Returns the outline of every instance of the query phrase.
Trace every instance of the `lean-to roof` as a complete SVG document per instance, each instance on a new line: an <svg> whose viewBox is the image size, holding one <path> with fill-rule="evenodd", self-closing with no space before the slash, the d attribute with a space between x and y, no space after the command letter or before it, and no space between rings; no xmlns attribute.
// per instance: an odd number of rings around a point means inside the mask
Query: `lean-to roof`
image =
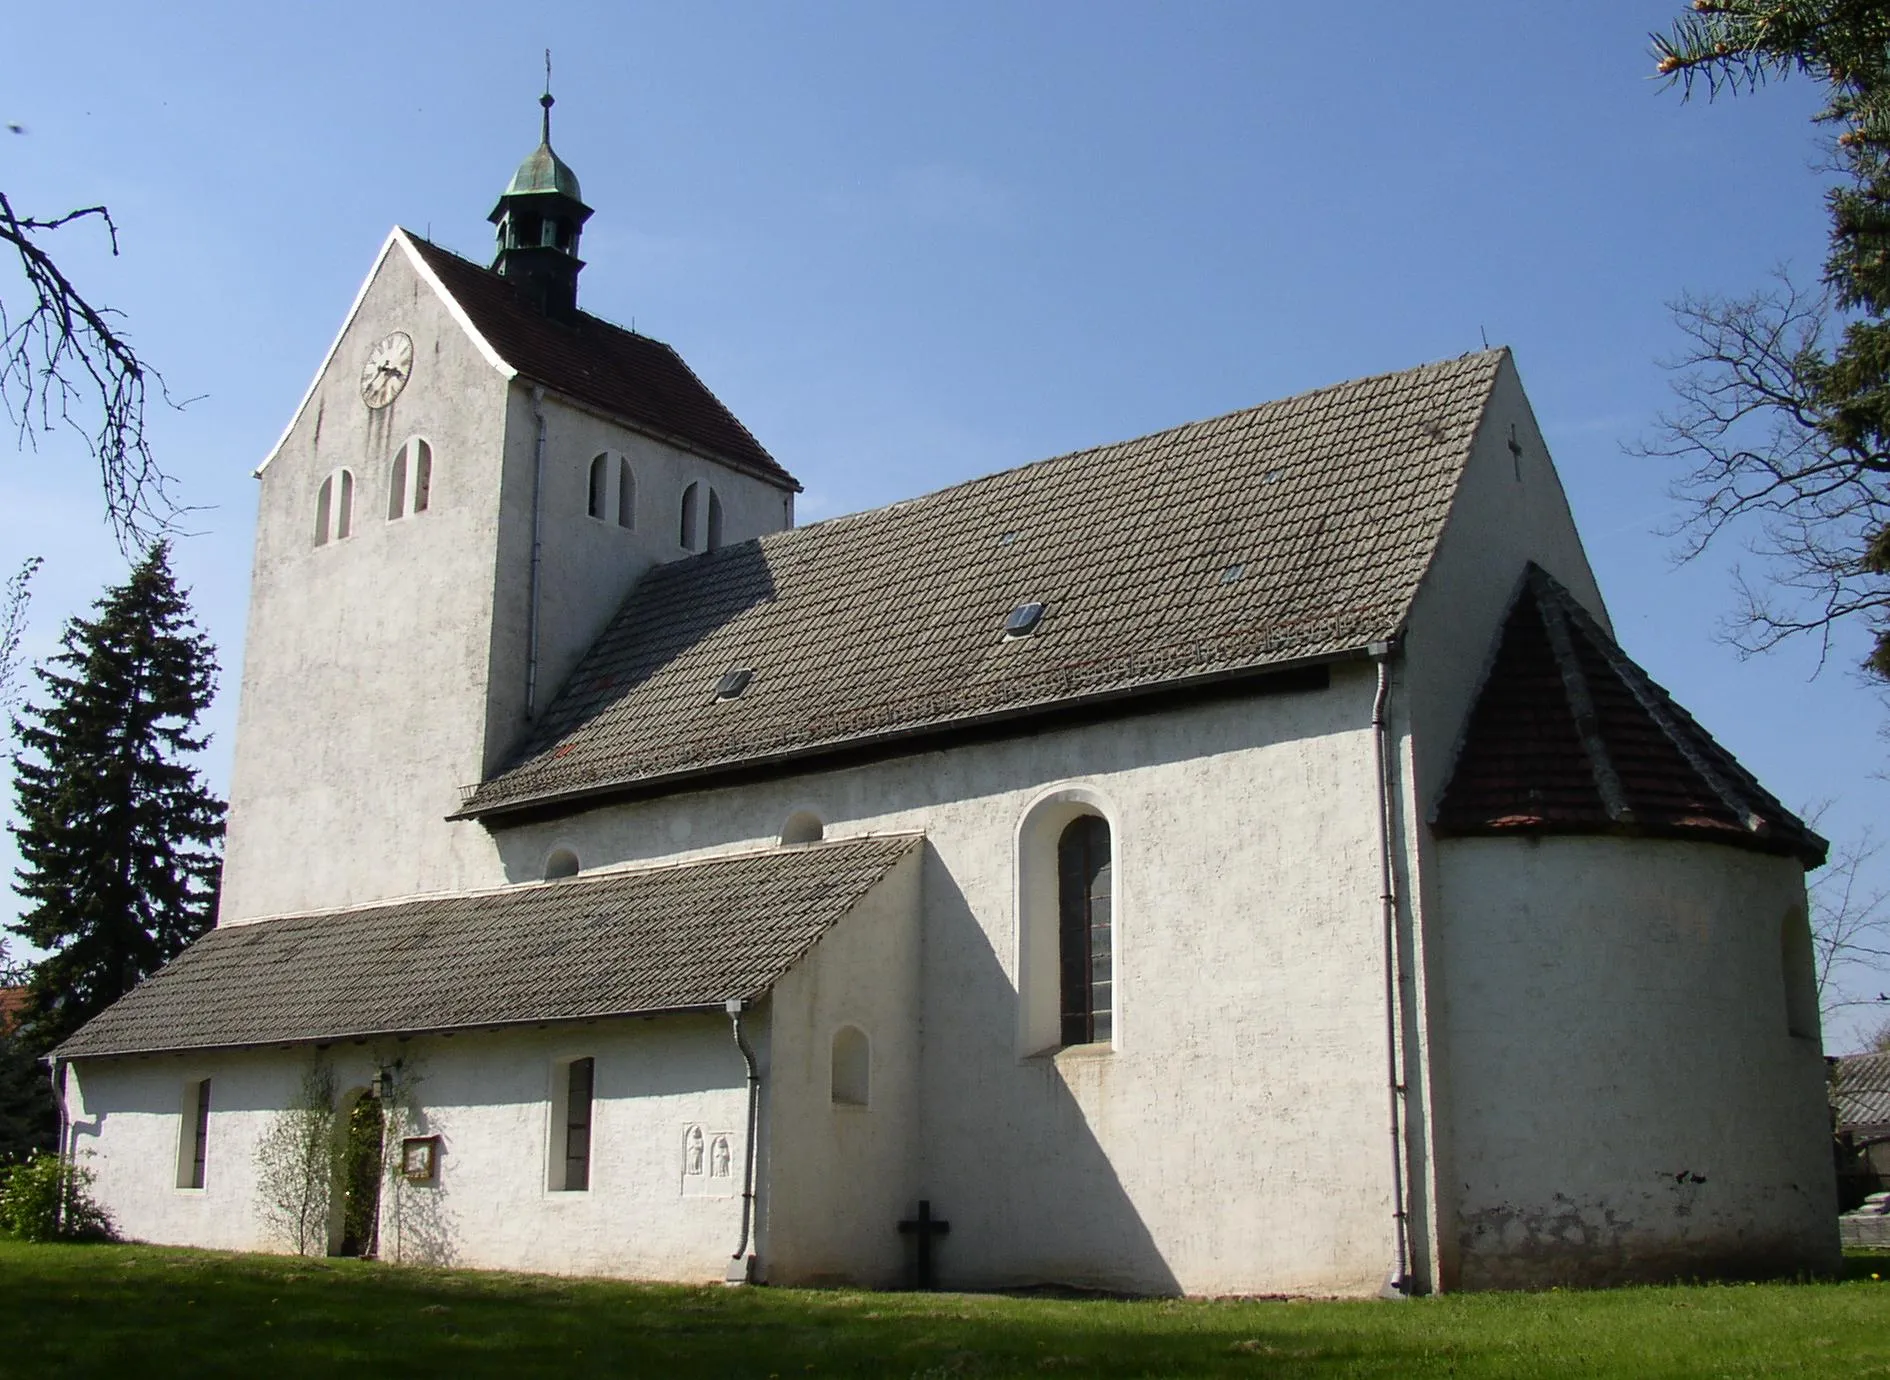
<svg viewBox="0 0 1890 1380"><path fill-rule="evenodd" d="M921 842L914 834L831 842L503 889L281 918L213 930L73 1035L55 1054L73 1058L180 1050L319 1042L367 1036L462 1030L709 1007L762 995Z"/></svg>

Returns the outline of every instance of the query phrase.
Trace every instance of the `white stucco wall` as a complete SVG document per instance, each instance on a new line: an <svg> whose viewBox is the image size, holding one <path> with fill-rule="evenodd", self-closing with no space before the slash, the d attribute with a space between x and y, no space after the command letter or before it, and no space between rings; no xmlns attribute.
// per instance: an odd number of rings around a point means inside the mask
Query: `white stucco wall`
<svg viewBox="0 0 1890 1380"><path fill-rule="evenodd" d="M377 1066L401 1059L420 1113L411 1134L442 1137L437 1183L383 1185L380 1254L390 1260L701 1281L720 1280L739 1235L747 1078L725 1016L717 1014L600 1021L526 1030L343 1045L324 1052L344 1093L367 1086ZM302 1049L82 1062L68 1098L75 1124L72 1149L97 1175L96 1190L126 1235L148 1241L241 1249L286 1250L267 1230L258 1209L256 1149L277 1110L292 1103L314 1050ZM550 1162L563 1153L553 1119L558 1072L565 1060L596 1060L590 1189L574 1192L551 1189ZM210 1077L213 1105L204 1189L175 1187L179 1136L191 1133L181 1113L186 1086ZM729 1139L731 1173L718 1180L685 1175L685 1137L692 1126ZM768 1025L765 1010L751 1025L751 1037L767 1058Z"/></svg>
<svg viewBox="0 0 1890 1380"><path fill-rule="evenodd" d="M847 1284L893 1287L909 1284L897 1221L913 1209L919 1130L920 1036L920 888L923 852L907 857L777 985L770 1002L771 1045L765 1084L770 1168L763 1191L762 1210L767 1229L759 1262L768 1282L780 1284ZM865 1106L835 1105L831 1075L835 1035L845 1025L866 1035L869 1054L869 1096Z"/></svg>
<svg viewBox="0 0 1890 1380"><path fill-rule="evenodd" d="M1330 690L1225 702L801 777L612 807L499 835L508 875L536 878L551 846L574 846L587 865L713 852L768 841L796 809L819 813L830 836L923 829L928 841L922 880L923 1044L917 1167L910 1190L953 1224L937 1255L941 1280L966 1287L1057 1281L1136 1290L1368 1292L1381 1284L1393 1256L1389 1169L1381 1152L1386 1112L1368 669L1339 667ZM1041 1054L1019 1040L1018 828L1038 800L1079 786L1101 802L1116 831L1117 1040L1114 1049Z"/></svg>
<svg viewBox="0 0 1890 1380"><path fill-rule="evenodd" d="M549 394L500 372L396 237L381 259L295 422L261 473L251 601L236 732L221 917L223 923L500 881L490 837L476 823L447 823L460 791L506 760L529 727L526 710L537 410L546 416L537 700L542 711L634 583L652 564L685 556L676 522L684 484L700 481L702 530L711 485L723 501L725 544L780 529L792 521L790 494ZM358 393L362 363L376 342L398 329L415 343L411 381L389 406L371 411ZM637 476L636 528L616 525L614 475L606 522L587 515L590 461L604 449L626 455ZM430 510L389 521L389 476L397 450L417 435L434 451ZM342 466L354 474L352 535L317 546L314 533L318 487Z"/></svg>
<svg viewBox="0 0 1890 1380"><path fill-rule="evenodd" d="M1803 870L1797 862L1710 844L1663 839L1554 838L1445 840L1438 849L1442 916L1435 929L1443 971L1439 1047L1449 1066L1447 1117L1453 1128L1455 1283L1465 1287L1535 1287L1748 1272L1826 1271L1837 1266L1836 1203L1819 1041L1787 1032L1782 930L1805 925Z"/></svg>
<svg viewBox="0 0 1890 1380"><path fill-rule="evenodd" d="M1416 1253L1411 1263L1421 1286L1434 1287L1454 1277L1454 1235L1449 1231L1457 1189L1451 1163L1454 1124L1438 1110L1448 1102L1449 1063L1435 1057L1432 997L1443 977L1433 936L1443 910L1434 849L1427 822L1452 770L1462 732L1493 655L1502 621L1529 562L1541 565L1607 627L1608 617L1558 476L1511 357L1499 369L1434 558L1420 585L1393 670L1390 715L1395 743L1392 756L1400 963L1400 1032L1404 1053L1406 1161Z"/></svg>

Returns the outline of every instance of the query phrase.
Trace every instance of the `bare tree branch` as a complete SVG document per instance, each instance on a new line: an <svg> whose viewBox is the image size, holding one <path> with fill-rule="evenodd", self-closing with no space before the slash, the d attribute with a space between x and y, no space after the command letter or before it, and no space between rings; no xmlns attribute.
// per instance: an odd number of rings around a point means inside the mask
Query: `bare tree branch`
<svg viewBox="0 0 1890 1380"><path fill-rule="evenodd" d="M1878 537L1890 523L1890 453L1860 440L1847 444L1833 438L1845 433L1817 388L1832 339L1843 323L1831 293L1801 290L1781 269L1773 287L1741 299L1686 296L1670 305L1689 344L1668 366L1679 406L1659 418L1655 438L1630 448L1631 453L1688 467L1671 491L1683 514L1668 534L1679 539L1681 559L1693 559L1737 527L1764 574L1739 578L1739 604L1729 628L1730 641L1747 653L1765 650L1794 635L1813 634L1827 653L1835 624L1856 617L1881 638L1890 628L1890 568L1873 558Z"/></svg>
<svg viewBox="0 0 1890 1380"><path fill-rule="evenodd" d="M19 706L22 689L19 678L20 652L30 597L30 582L42 564L42 558L36 556L27 560L0 590L0 744L10 736L12 715Z"/></svg>
<svg viewBox="0 0 1890 1380"><path fill-rule="evenodd" d="M110 521L121 548L146 547L179 512L169 493L170 478L156 461L144 430L147 384L154 384L163 396L163 378L137 355L113 310L91 303L60 269L44 242L47 236L77 223L95 221L105 228L114 256L118 253L117 228L105 206L84 207L47 220L18 215L4 194L0 194L0 243L12 247L25 281L25 293L11 309L0 294L0 395L22 441L37 446L38 434L63 424L84 437L99 470Z"/></svg>
<svg viewBox="0 0 1890 1380"><path fill-rule="evenodd" d="M1834 844L1827 867L1808 887L1816 981L1821 1015L1826 1025L1840 1011L1890 1002L1883 990L1890 943L1890 890L1865 882L1874 860L1883 852L1883 844L1868 830L1856 838Z"/></svg>

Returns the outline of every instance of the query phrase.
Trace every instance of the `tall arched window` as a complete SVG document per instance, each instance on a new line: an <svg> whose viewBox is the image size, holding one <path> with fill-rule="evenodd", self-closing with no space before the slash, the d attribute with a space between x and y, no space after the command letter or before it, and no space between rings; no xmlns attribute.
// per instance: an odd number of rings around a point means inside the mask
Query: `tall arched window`
<svg viewBox="0 0 1890 1380"><path fill-rule="evenodd" d="M1110 831L1106 819L1086 813L1067 824L1058 839L1058 933L1061 1040L1066 1045L1109 1042L1112 1031L1112 868Z"/></svg>
<svg viewBox="0 0 1890 1380"><path fill-rule="evenodd" d="M323 479L318 491L315 522L314 545L325 544L329 539L334 477L331 475Z"/></svg>
<svg viewBox="0 0 1890 1380"><path fill-rule="evenodd" d="M635 481L627 458L618 457L618 487L617 520L619 526L626 529L635 529Z"/></svg>
<svg viewBox="0 0 1890 1380"><path fill-rule="evenodd" d="M707 519L707 549L711 551L718 549L723 543L723 510L721 501L712 487L709 491Z"/></svg>
<svg viewBox="0 0 1890 1380"><path fill-rule="evenodd" d="M691 482L685 489L681 501L679 542L684 549L694 550L697 546L697 527L698 483Z"/></svg>
<svg viewBox="0 0 1890 1380"><path fill-rule="evenodd" d="M606 517L608 470L608 453L600 453L594 457L589 470L588 504L587 510L590 517L602 520Z"/></svg>

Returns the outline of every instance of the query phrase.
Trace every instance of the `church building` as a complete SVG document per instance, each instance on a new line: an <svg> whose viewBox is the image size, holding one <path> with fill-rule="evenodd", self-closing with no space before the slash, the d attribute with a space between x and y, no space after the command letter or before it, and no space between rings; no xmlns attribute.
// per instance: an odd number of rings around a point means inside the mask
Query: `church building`
<svg viewBox="0 0 1890 1380"><path fill-rule="evenodd" d="M1804 879L1827 850L1620 647L1511 355L1501 348L1349 382L996 474L880 509L796 527L797 481L672 349L578 305L587 204L550 142L550 97L542 140L497 200L490 268L395 228L281 439L263 461L219 925L58 1049L63 1141L127 1236L157 1242L671 1280L987 1288L1052 1284L1126 1292L1367 1294L1833 1270L1839 1250Z"/></svg>

